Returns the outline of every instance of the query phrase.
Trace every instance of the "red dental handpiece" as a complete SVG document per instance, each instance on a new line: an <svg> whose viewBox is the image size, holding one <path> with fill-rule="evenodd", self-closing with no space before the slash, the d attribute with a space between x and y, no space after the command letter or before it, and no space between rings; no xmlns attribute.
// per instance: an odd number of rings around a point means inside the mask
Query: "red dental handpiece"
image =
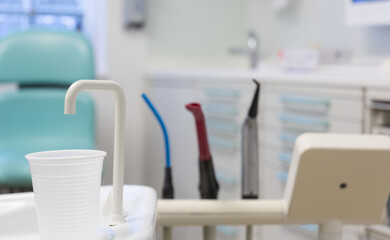
<svg viewBox="0 0 390 240"><path fill-rule="evenodd" d="M184 106L193 113L196 123L197 134L198 140L199 153L199 157L200 161L209 161L211 158L207 136L206 126L205 124L205 120L201 107L202 106L198 103L191 103Z"/></svg>

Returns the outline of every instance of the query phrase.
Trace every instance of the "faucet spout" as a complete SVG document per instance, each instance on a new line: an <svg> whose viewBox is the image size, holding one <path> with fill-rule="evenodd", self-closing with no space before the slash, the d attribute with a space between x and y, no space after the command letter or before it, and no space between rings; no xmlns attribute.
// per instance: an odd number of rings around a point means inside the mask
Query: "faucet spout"
<svg viewBox="0 0 390 240"><path fill-rule="evenodd" d="M110 91L114 92L116 101L115 108L115 126L114 149L113 164L114 162L113 177L112 211L110 218L110 225L113 226L126 222L122 212L123 206L124 159L124 139L125 117L125 96L121 87L115 81L101 80L80 80L73 83L69 88L65 96L64 113L67 114L76 114L76 100L79 93L84 90L97 90Z"/></svg>
<svg viewBox="0 0 390 240"><path fill-rule="evenodd" d="M247 41L247 48L249 53L250 61L250 66L253 70L254 69L257 67L259 60L259 42L255 32L251 31L249 31Z"/></svg>
<svg viewBox="0 0 390 240"><path fill-rule="evenodd" d="M232 54L248 55L250 63L250 68L255 70L258 64L259 60L260 43L255 32L253 31L249 31L248 34L245 48L242 47L238 48L230 48L229 51Z"/></svg>

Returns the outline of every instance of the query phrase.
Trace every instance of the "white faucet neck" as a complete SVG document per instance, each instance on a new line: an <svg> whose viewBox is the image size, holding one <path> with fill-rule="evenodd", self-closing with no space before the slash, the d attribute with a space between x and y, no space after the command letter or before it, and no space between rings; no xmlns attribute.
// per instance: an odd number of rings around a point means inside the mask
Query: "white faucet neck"
<svg viewBox="0 0 390 240"><path fill-rule="evenodd" d="M79 93L84 90L95 90L110 91L114 92L116 101L115 114L115 126L114 149L114 160L113 179L112 212L110 218L110 225L112 226L124 223L125 221L122 211L123 207L123 194L124 172L124 142L126 102L124 93L121 87L116 82L107 80L80 80L73 83L69 88L65 96L64 113L67 114L76 114L76 100Z"/></svg>

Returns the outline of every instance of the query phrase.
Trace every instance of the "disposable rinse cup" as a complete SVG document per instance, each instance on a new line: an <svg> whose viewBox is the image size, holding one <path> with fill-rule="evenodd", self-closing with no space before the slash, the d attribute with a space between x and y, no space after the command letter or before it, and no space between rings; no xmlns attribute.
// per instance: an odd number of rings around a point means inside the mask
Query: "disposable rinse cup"
<svg viewBox="0 0 390 240"><path fill-rule="evenodd" d="M100 196L101 175L104 157L106 156L106 152L95 150L61 150L32 153L25 156L29 162L33 185L39 229L42 240L81 240L80 236L84 240L96 240L97 233L99 200Z"/></svg>

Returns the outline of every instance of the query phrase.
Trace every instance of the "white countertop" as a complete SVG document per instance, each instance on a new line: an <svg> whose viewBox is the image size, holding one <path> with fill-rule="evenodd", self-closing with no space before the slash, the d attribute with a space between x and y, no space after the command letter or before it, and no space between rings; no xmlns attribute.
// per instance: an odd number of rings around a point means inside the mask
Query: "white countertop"
<svg viewBox="0 0 390 240"><path fill-rule="evenodd" d="M231 69L168 69L150 70L147 77L153 81L170 80L189 81L187 80L207 81L214 80L237 81L255 78L260 81L267 83L287 84L292 83L295 85L316 86L339 87L350 87L383 88L390 88L390 74L385 74L381 72L379 67L347 66L325 66L319 67L314 70L300 71L289 71L274 67L266 66L257 70Z"/></svg>

